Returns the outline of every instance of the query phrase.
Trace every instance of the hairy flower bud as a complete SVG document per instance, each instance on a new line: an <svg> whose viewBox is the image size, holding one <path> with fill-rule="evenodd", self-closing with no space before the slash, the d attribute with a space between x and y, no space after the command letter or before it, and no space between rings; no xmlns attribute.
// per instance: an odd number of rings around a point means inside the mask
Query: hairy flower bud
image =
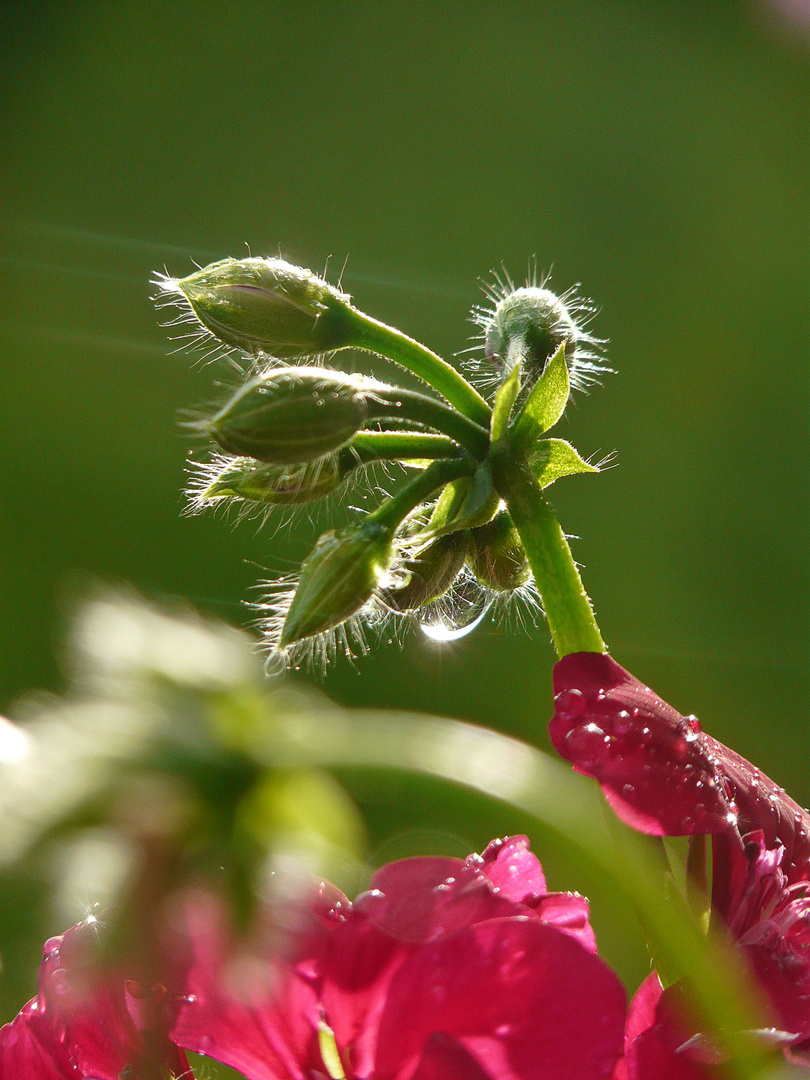
<svg viewBox="0 0 810 1080"><path fill-rule="evenodd" d="M284 359L310 356L349 345L349 332L342 315L350 306L350 297L310 271L277 258L251 258L241 259L228 258L211 264L184 278L160 280L162 293L182 295L198 321L219 340L253 354L264 353Z"/></svg>
<svg viewBox="0 0 810 1080"><path fill-rule="evenodd" d="M504 281L496 274L496 284L484 288L494 303L492 307L477 307L473 309L473 320L481 327L485 357L507 373L518 363L522 364L524 392L528 390L542 373L549 359L563 343L572 388L581 388L596 380L601 372L610 370L600 359L599 348L604 343L588 332L586 326L594 311L589 302L576 298L572 289L560 296L532 280L525 287L515 288L508 277Z"/></svg>
<svg viewBox="0 0 810 1080"><path fill-rule="evenodd" d="M313 502L325 497L335 491L357 465L357 461L347 452L348 461L341 461L342 456L331 455L312 463L288 467L262 463L251 457L219 458L214 462L200 467L200 474L192 489L192 508L196 510L229 499L268 507L279 506L291 506Z"/></svg>
<svg viewBox="0 0 810 1080"><path fill-rule="evenodd" d="M397 564L397 577L400 583L392 585L379 593L381 601L394 611L403 612L413 611L426 606L445 594L455 581L462 569L468 552L468 532L461 531L442 536L415 555Z"/></svg>
<svg viewBox="0 0 810 1080"><path fill-rule="evenodd" d="M312 551L302 565L299 582L285 617L278 644L282 649L299 641L324 633L351 618L368 602L392 561L393 549L390 529L373 521L367 521L360 525L327 532L320 537Z"/></svg>
<svg viewBox="0 0 810 1080"><path fill-rule="evenodd" d="M470 531L470 551L467 558L468 565L475 577L485 588L497 592L510 592L526 584L531 576L531 570L522 543L508 511L502 509L490 522Z"/></svg>
<svg viewBox="0 0 810 1080"><path fill-rule="evenodd" d="M216 415L198 425L228 452L240 456L249 456L265 462L283 465L310 462L325 455L347 443L363 426L368 414L365 388L371 385L360 377L316 367L274 368L249 380Z"/></svg>

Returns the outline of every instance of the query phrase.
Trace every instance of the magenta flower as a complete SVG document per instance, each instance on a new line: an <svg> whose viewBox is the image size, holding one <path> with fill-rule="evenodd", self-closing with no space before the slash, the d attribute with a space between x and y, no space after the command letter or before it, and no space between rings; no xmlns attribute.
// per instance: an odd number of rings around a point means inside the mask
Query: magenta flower
<svg viewBox="0 0 810 1080"><path fill-rule="evenodd" d="M492 843L482 855L466 859L414 858L384 866L353 905L330 887L323 887L293 932L288 951L281 961L271 943L266 951L271 962L229 955L214 909L198 907L191 935L198 944L196 961L173 1034L179 1045L211 1056L240 1070L250 1080L307 1080L344 1076L349 1080L571 1080L608 1079L621 1052L625 1011L624 992L617 978L596 955L586 902L576 894L548 894L542 870L522 836Z"/></svg>
<svg viewBox="0 0 810 1080"><path fill-rule="evenodd" d="M37 994L10 1023L0 1029L0 1077L18 1080L116 1080L125 1075L142 1078L191 1075L184 1052L168 1040L167 1032L173 1013L171 999L164 989L154 988L151 992L112 973L100 975L96 944L97 925L91 918L45 943Z"/></svg>
<svg viewBox="0 0 810 1080"><path fill-rule="evenodd" d="M566 656L554 668L556 710L549 729L556 749L580 772L598 780L610 805L621 819L638 830L653 835L711 835L712 847L712 919L721 919L732 939L739 944L771 1003L782 1034L773 1035L790 1046L792 1060L810 1060L810 815L750 763L702 731L696 718L682 716L605 654L579 653ZM673 988L661 994L660 984L654 977L644 985L630 1011L634 1035L627 1049L631 1057L644 1053L645 1066L629 1076L687 1078L700 1075L694 1052L676 1055L683 1042L672 1005ZM668 1053L681 1071L652 1070L650 1055L661 1061ZM632 1019L644 1011L650 1024L645 1028Z"/></svg>

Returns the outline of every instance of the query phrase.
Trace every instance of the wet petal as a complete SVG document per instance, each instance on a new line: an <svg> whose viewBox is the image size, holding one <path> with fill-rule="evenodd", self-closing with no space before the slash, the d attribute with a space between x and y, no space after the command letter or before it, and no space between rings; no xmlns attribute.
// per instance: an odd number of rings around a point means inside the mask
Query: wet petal
<svg viewBox="0 0 810 1080"><path fill-rule="evenodd" d="M478 865L481 871L503 895L517 903L531 904L547 893L546 882L539 860L529 849L529 843L527 837L521 835L492 841L487 847L480 858ZM477 857L471 856L466 862L471 863Z"/></svg>
<svg viewBox="0 0 810 1080"><path fill-rule="evenodd" d="M624 990L609 968L570 937L536 920L492 920L438 939L414 952L396 973L389 990L379 1031L375 1080L396 1080L410 1076L433 1032L440 1031L458 1041L487 1075L502 1080L585 1080L610 1077L621 1050L625 1009Z"/></svg>
<svg viewBox="0 0 810 1080"><path fill-rule="evenodd" d="M81 1080L78 1068L70 1062L68 1053L56 1038L52 1029L40 1012L37 1001L33 1000L27 1004L12 1022L0 1028L0 1076L24 1080Z"/></svg>
<svg viewBox="0 0 810 1080"><path fill-rule="evenodd" d="M302 1080L309 1069L323 1070L317 1034L320 1011L318 1001L319 953L327 936L326 926L308 921L309 933L302 933L283 950L278 941L271 961L245 949L238 950L233 947L221 907L214 902L194 904L187 913L194 958L187 977L186 990L171 1035L182 1047L211 1057L242 1072L248 1080ZM312 902L317 914L324 916L319 896Z"/></svg>
<svg viewBox="0 0 810 1080"><path fill-rule="evenodd" d="M810 877L810 815L750 763L703 732L694 717L684 717L605 654L579 653L566 656L554 668L556 710L549 729L556 749L581 772L597 779L618 816L638 830L656 835L679 835L733 832L738 838L761 828L769 848L781 844L785 849L789 881Z"/></svg>
<svg viewBox="0 0 810 1080"><path fill-rule="evenodd" d="M373 875L370 889L356 899L354 909L394 939L404 942L421 943L443 934L485 919L524 913L508 895L501 895L491 880L483 873L474 859L463 860L434 857L421 857L402 860L383 867Z"/></svg>

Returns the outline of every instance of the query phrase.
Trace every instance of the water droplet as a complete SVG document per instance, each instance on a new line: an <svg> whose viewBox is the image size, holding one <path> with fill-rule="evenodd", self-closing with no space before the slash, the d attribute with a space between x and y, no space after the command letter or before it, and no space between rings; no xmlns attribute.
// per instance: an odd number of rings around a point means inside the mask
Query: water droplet
<svg viewBox="0 0 810 1080"><path fill-rule="evenodd" d="M692 731L699 734L702 730L701 725L699 721L696 716L690 714L685 717L687 723Z"/></svg>
<svg viewBox="0 0 810 1080"><path fill-rule="evenodd" d="M493 597L476 585L471 587L462 587L456 588L436 604L430 605L421 612L419 625L421 630L431 641L446 642L457 640L472 632L481 622L487 613L493 602Z"/></svg>
<svg viewBox="0 0 810 1080"><path fill-rule="evenodd" d="M682 759L688 754L688 742L686 736L678 736L673 740L672 747L672 753L675 758Z"/></svg>
<svg viewBox="0 0 810 1080"><path fill-rule="evenodd" d="M556 714L564 720L574 720L585 713L587 705L585 697L580 690L573 688L562 691L554 697Z"/></svg>
<svg viewBox="0 0 810 1080"><path fill-rule="evenodd" d="M50 983L51 987L56 994L60 996L64 996L70 992L70 987L66 970L61 968L53 971L51 975Z"/></svg>
<svg viewBox="0 0 810 1080"><path fill-rule="evenodd" d="M613 727L615 734L620 735L627 735L633 726L632 721L631 714L625 710L621 710L618 714L614 722Z"/></svg>
<svg viewBox="0 0 810 1080"><path fill-rule="evenodd" d="M55 936L46 941L43 948L44 955L46 959L54 959L58 958L61 944L63 940L63 936Z"/></svg>
<svg viewBox="0 0 810 1080"><path fill-rule="evenodd" d="M596 764L603 758L610 741L603 731L598 725L591 723L570 730L565 736L566 748L570 753L577 766L587 768Z"/></svg>

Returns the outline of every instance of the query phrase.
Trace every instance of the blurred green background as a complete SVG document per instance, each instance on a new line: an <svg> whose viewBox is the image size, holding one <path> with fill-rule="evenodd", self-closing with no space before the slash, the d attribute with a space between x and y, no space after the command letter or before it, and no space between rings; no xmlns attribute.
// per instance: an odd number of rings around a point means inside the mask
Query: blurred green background
<svg viewBox="0 0 810 1080"><path fill-rule="evenodd" d="M608 0L543 3L221 2L27 4L7 8L3 33L0 365L0 712L32 689L61 690L59 654L71 607L89 581L131 582L149 597L181 597L207 612L247 626L252 584L268 570L287 570L315 538L306 520L276 530L180 515L188 444L177 424L177 411L216 397L215 382L233 375L176 352L149 301L152 271L176 274L225 255L276 254L337 276L361 307L449 355L467 347L469 307L482 299L477 282L502 263L519 280L533 255L560 291L578 282L601 309L594 326L617 373L570 409L559 431L586 455L617 451L616 469L563 482L552 492L614 657L777 779L803 804L810 801L808 702L808 361L810 349L810 29L766 3ZM320 684L339 703L424 710L490 725L546 747L553 655L542 625L528 633L491 621L449 648L411 635L403 648L383 642L358 664L338 663ZM369 821L372 862L420 852L466 854L497 834L528 829L554 886L589 892L602 949L631 984L644 975L643 945L630 917L616 910L606 882L577 866L555 840L491 803L403 777L365 776L350 783ZM19 878L16 903L7 888L5 920L28 941L4 999L7 1014L33 989L39 935L60 930L25 912L26 885Z"/></svg>

